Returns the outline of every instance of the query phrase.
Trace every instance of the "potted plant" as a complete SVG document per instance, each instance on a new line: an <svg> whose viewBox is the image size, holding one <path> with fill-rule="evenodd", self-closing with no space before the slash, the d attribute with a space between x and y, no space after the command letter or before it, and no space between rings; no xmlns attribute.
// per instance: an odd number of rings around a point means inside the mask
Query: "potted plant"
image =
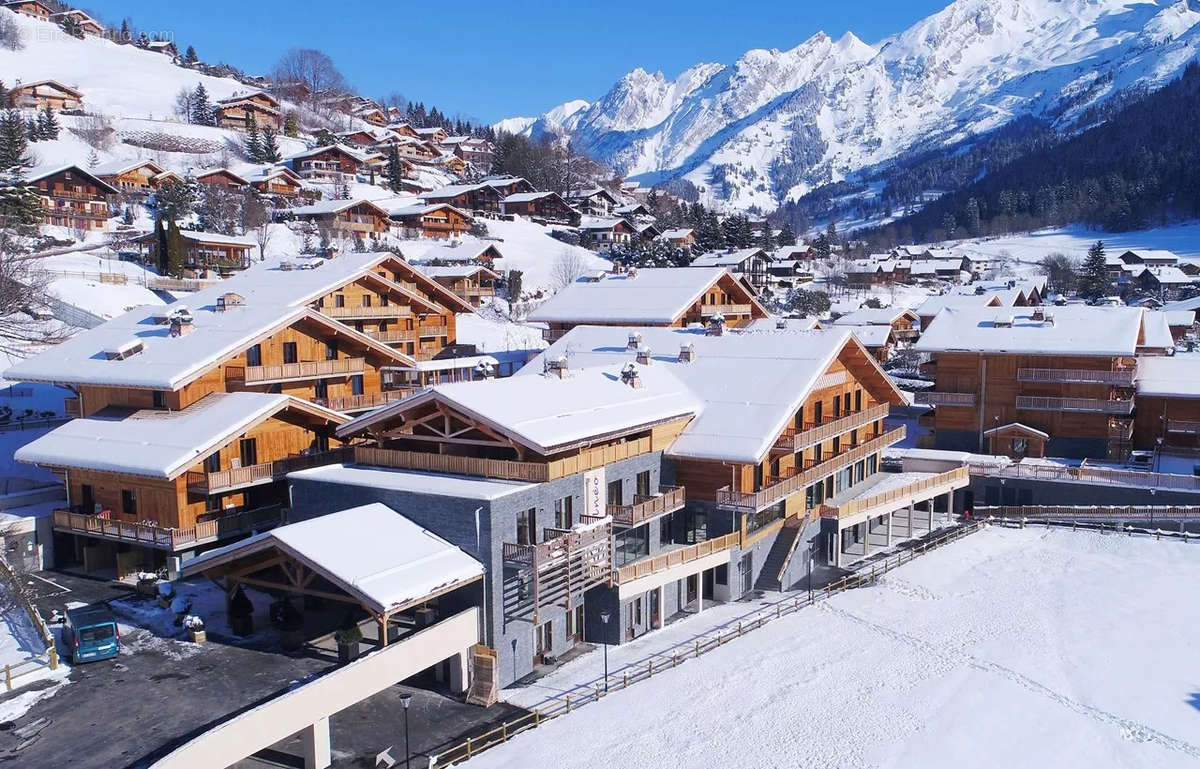
<svg viewBox="0 0 1200 769"><path fill-rule="evenodd" d="M355 660L360 656L361 643L363 635L357 623L352 623L334 632L334 638L338 647L339 663L346 664Z"/></svg>
<svg viewBox="0 0 1200 769"><path fill-rule="evenodd" d="M289 601L283 600L280 612L279 624L281 643L284 650L290 652L299 650L303 646L304 640L303 628L304 624L302 615Z"/></svg>
<svg viewBox="0 0 1200 769"><path fill-rule="evenodd" d="M160 581L155 586L159 606L165 609L170 607L175 597L175 589L173 583L169 581Z"/></svg>
<svg viewBox="0 0 1200 769"><path fill-rule="evenodd" d="M230 601L229 620L232 632L239 637L249 636L253 631L253 605L240 585Z"/></svg>
<svg viewBox="0 0 1200 769"><path fill-rule="evenodd" d="M136 591L139 595L154 598L158 595L158 587L159 579L157 573L147 572L139 572L137 576Z"/></svg>
<svg viewBox="0 0 1200 769"><path fill-rule="evenodd" d="M201 617L194 615L188 615L184 620L184 626L187 630L189 636L189 640L194 643L202 643L206 641L206 633L204 623Z"/></svg>

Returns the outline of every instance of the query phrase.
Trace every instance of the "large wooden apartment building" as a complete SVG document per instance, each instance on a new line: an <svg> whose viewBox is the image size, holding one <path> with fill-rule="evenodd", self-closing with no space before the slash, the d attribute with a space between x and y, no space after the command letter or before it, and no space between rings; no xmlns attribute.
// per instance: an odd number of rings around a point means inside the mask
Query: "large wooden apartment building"
<svg viewBox="0 0 1200 769"><path fill-rule="evenodd" d="M757 299L754 292L736 279L723 267L703 268L658 268L632 269L622 273L583 277L568 286L530 314L529 320L548 324L544 337L552 343L577 325L637 325L683 327L693 324L707 324L717 317L727 327L740 327L769 316L769 312Z"/></svg>
<svg viewBox="0 0 1200 769"><path fill-rule="evenodd" d="M110 216L109 201L119 192L116 188L89 172L75 165L66 166L33 168L27 175L27 180L40 194L43 211L43 224L64 227L76 230L106 230Z"/></svg>
<svg viewBox="0 0 1200 769"><path fill-rule="evenodd" d="M933 429L933 446L939 448L1005 454L1015 458L1048 456L1124 459L1131 447L1134 427L1134 400L1139 354L1161 354L1174 345L1163 315L1134 308L1102 308L1073 305L1061 307L951 307L942 310L921 336L915 349L934 355L935 389L916 394L916 401L935 407L925 423Z"/></svg>
<svg viewBox="0 0 1200 769"><path fill-rule="evenodd" d="M267 126L280 131L283 126L283 116L279 101L265 91L259 90L217 101L215 107L219 126L241 131L247 131L252 123L260 128Z"/></svg>
<svg viewBox="0 0 1200 769"><path fill-rule="evenodd" d="M55 111L80 109L83 104L83 92L55 80L42 80L29 83L19 82L12 86L8 94L8 107L20 109L50 109Z"/></svg>

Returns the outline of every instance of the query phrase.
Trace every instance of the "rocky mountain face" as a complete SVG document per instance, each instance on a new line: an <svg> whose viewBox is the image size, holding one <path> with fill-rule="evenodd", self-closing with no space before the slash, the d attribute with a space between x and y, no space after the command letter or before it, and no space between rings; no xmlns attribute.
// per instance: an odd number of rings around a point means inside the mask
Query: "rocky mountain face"
<svg viewBox="0 0 1200 769"><path fill-rule="evenodd" d="M535 119L512 119L511 127L534 136L550 133L571 138L579 148L631 178L651 183L681 176L697 185L705 201L728 209L770 208L823 184L849 178L913 151L935 150L996 128L1019 116L1035 115L1065 132L1078 129L1084 111L1111 98L1157 88L1181 71L1200 46L1200 0L958 0L898 35L870 46L849 33L836 40L820 32L789 51L752 49L731 64L707 63L693 66L673 79L635 68L595 102L571 101Z"/></svg>

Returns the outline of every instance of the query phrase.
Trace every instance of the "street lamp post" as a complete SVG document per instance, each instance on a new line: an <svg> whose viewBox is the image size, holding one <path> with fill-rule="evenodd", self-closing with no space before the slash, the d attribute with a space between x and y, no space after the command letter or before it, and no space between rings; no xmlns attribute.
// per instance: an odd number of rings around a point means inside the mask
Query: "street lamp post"
<svg viewBox="0 0 1200 769"><path fill-rule="evenodd" d="M608 645L607 638L607 629L611 614L608 610L600 611L600 617L604 626L604 636L602 640L604 651L604 692L608 693L608 666L607 649Z"/></svg>
<svg viewBox="0 0 1200 769"><path fill-rule="evenodd" d="M411 757L409 741L409 709L412 697L411 693L406 693L400 696L400 699L404 709L405 739L405 765L406 769L410 769L410 763Z"/></svg>

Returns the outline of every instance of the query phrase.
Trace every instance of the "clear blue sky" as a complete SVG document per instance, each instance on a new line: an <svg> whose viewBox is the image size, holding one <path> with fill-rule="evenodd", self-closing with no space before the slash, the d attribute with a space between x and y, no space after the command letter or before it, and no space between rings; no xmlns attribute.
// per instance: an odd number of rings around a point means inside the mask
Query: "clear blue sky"
<svg viewBox="0 0 1200 769"><path fill-rule="evenodd" d="M253 74L266 73L288 47L316 47L328 53L358 92L375 99L395 91L449 113L488 122L513 115L535 115L571 98L598 99L624 73L638 66L671 76L700 61L730 62L750 48L791 48L821 29L836 38L848 30L872 44L948 4L949 0L738 0L693 0L687 3L662 0L585 0L581 2L452 0L446 3L399 1L284 2L280 0L86 0L81 4L110 24L129 16L141 30L172 30L181 48L191 43L206 62L225 61Z"/></svg>

